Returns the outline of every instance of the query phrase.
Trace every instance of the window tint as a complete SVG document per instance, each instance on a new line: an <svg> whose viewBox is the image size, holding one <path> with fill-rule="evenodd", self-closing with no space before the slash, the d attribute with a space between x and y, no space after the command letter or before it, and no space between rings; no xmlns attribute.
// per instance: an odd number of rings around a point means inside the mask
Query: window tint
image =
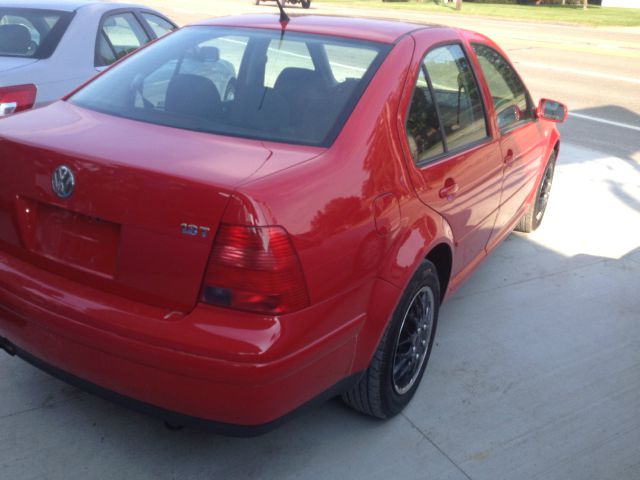
<svg viewBox="0 0 640 480"><path fill-rule="evenodd" d="M423 63L430 78L440 119L445 137L445 147L447 151L453 150L478 141L486 137L487 132L483 106L479 90L469 63L460 45L447 45L433 50L426 55Z"/></svg>
<svg viewBox="0 0 640 480"><path fill-rule="evenodd" d="M0 56L14 56L38 58L47 58L52 54L72 18L73 14L45 10L13 8L0 8Z"/></svg>
<svg viewBox="0 0 640 480"><path fill-rule="evenodd" d="M144 78L141 82L141 87L137 94L136 103L137 107L145 107L159 110L166 109L167 100L171 103L172 97L181 98L184 105L188 104L192 93L188 89L188 80L176 83L170 87L170 83L174 76L185 78L201 77L209 81L214 87L221 101L231 101L235 90L237 72L248 42L248 37L232 35L225 35L212 40L202 42L187 50L184 54L169 59L161 66Z"/></svg>
<svg viewBox="0 0 640 480"><path fill-rule="evenodd" d="M142 46L150 40L141 25L132 13L122 13L109 16L104 19L98 40L98 49L96 62L96 66L104 66L112 63Z"/></svg>
<svg viewBox="0 0 640 480"><path fill-rule="evenodd" d="M473 46L491 93L496 112L498 125L501 130L508 128L514 125L534 118L534 108L527 91L516 73L503 56L493 49L485 45L475 44Z"/></svg>
<svg viewBox="0 0 640 480"><path fill-rule="evenodd" d="M155 35L159 38L174 30L175 26L161 17L157 15L146 12L142 12L142 16L150 26Z"/></svg>
<svg viewBox="0 0 640 480"><path fill-rule="evenodd" d="M308 145L327 146L332 143L391 46L376 43L329 36L289 32L287 41L280 42L280 32L275 30L195 26L182 29L162 39L96 79L73 96L69 101L83 107L126 118L184 129L248 138ZM370 61L360 78L350 77L342 82L335 82L327 56L323 54L327 47L358 50ZM359 65L365 65L364 61L358 58ZM229 95L229 85L233 86Z"/></svg>
<svg viewBox="0 0 640 480"><path fill-rule="evenodd" d="M292 67L314 70L314 66L306 43L300 41L282 40L277 39L270 42L267 53L267 60L265 70L265 86L270 87L274 87L276 80L285 68Z"/></svg>
<svg viewBox="0 0 640 480"><path fill-rule="evenodd" d="M375 50L368 50L341 45L326 45L325 50L334 79L338 82L343 82L348 79L360 79L374 60L377 53Z"/></svg>
<svg viewBox="0 0 640 480"><path fill-rule="evenodd" d="M441 131L436 108L426 79L422 70L421 70L414 90L407 122L407 136L410 149L415 162L418 163L427 160L444 152L444 146L442 140Z"/></svg>

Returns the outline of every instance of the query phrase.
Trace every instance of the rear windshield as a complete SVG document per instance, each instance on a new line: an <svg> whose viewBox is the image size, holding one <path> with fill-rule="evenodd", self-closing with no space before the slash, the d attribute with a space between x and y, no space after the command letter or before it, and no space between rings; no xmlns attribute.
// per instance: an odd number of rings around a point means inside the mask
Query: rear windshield
<svg viewBox="0 0 640 480"><path fill-rule="evenodd" d="M0 8L0 56L24 57L29 58L48 58L54 51L73 17L73 13L56 11L24 8Z"/></svg>
<svg viewBox="0 0 640 480"><path fill-rule="evenodd" d="M333 142L390 47L386 45L326 36L256 29L201 27L185 28L144 49L98 78L71 98L70 102L89 109L126 118L184 129L248 138L327 147Z"/></svg>

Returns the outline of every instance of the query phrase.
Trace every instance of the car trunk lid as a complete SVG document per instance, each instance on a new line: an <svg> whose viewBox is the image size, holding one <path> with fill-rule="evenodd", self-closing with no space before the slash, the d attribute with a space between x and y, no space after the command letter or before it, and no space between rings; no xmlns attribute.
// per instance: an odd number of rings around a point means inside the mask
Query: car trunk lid
<svg viewBox="0 0 640 480"><path fill-rule="evenodd" d="M61 101L46 108L2 119L0 127L0 248L37 266L108 292L179 311L189 311L197 300L213 239L230 195L235 186L253 175L269 159L270 151L257 141L235 139L147 124L97 113ZM70 195L63 198L54 192L53 175L59 167L66 167L73 173L75 184ZM58 179L67 188L69 178L63 170Z"/></svg>
<svg viewBox="0 0 640 480"><path fill-rule="evenodd" d="M0 72L5 73L16 69L25 67L34 63L38 61L37 59L31 58L12 57L4 56L0 56ZM0 81L0 86L5 86L1 80Z"/></svg>

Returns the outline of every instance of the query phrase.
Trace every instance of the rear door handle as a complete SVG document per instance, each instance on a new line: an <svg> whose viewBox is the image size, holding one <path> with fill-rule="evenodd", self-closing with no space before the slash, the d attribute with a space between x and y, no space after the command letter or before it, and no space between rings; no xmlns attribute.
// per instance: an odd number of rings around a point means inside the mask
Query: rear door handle
<svg viewBox="0 0 640 480"><path fill-rule="evenodd" d="M506 166L510 166L514 161L515 158L512 150L510 148L507 152L507 153L504 158L504 162Z"/></svg>
<svg viewBox="0 0 640 480"><path fill-rule="evenodd" d="M448 178L445 182L444 187L439 190L439 195L441 198L445 198L450 201L454 199L456 194L459 190L459 186L452 178Z"/></svg>

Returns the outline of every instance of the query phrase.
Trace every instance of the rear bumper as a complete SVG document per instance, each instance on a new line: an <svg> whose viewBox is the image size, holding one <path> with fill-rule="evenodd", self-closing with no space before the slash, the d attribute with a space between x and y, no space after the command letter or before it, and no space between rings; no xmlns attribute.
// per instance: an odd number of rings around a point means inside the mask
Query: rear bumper
<svg viewBox="0 0 640 480"><path fill-rule="evenodd" d="M322 399L347 387L356 339L365 317L353 311L353 305L367 289L364 285L343 298L336 298L295 314L279 317L257 318L221 309L198 307L189 315L174 315L144 306L109 305L110 296L51 274L34 270L31 266L0 253L0 335L27 361L75 385L137 409L160 416L174 423L209 427L225 433L242 435L260 433L278 424L285 417L315 398Z"/></svg>
<svg viewBox="0 0 640 480"><path fill-rule="evenodd" d="M207 430L226 435L240 437L249 437L261 435L270 431L306 410L331 398L352 387L357 381L361 374L355 374L345 378L298 408L270 422L258 425L244 425L224 423L191 416L164 409L160 407L125 396L74 376L54 366L47 363L10 343L7 339L0 337L0 348L6 350L9 354L18 356L27 362L51 375L92 394L134 410L162 419L171 424L199 429Z"/></svg>

